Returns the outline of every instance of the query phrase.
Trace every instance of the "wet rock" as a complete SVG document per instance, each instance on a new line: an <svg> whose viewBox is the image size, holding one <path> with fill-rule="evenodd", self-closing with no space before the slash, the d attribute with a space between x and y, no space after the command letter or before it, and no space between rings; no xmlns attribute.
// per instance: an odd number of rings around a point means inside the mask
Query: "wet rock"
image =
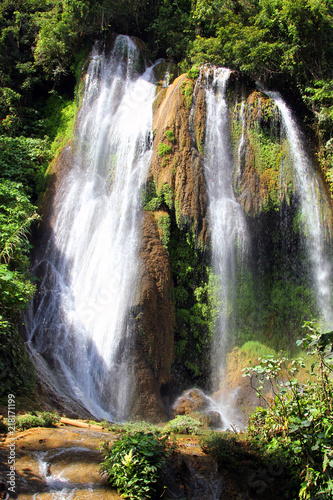
<svg viewBox="0 0 333 500"><path fill-rule="evenodd" d="M187 391L181 396L177 399L173 406L173 417L180 415L188 415L196 411L201 411L209 408L210 404L209 398L199 389L192 389Z"/></svg>
<svg viewBox="0 0 333 500"><path fill-rule="evenodd" d="M20 500L31 500L37 497L43 500L58 498L68 498L78 500L98 498L102 500L117 500L121 498L117 492L110 488L106 480L99 472L99 464L103 457L99 450L100 442L104 440L111 441L116 438L108 433L78 428L64 428L49 429L39 428L30 429L21 433L17 433L14 438L7 438L0 448L0 457L3 463L7 463L6 454L8 444L15 443L16 464L15 462L16 488L15 494L10 498L20 498Z"/></svg>
<svg viewBox="0 0 333 500"><path fill-rule="evenodd" d="M184 394L177 399L172 408L172 418L174 418L178 415L184 415L191 416L202 422L205 427L221 428L223 425L222 417L218 410L214 408L214 402L199 389L195 388L185 392Z"/></svg>

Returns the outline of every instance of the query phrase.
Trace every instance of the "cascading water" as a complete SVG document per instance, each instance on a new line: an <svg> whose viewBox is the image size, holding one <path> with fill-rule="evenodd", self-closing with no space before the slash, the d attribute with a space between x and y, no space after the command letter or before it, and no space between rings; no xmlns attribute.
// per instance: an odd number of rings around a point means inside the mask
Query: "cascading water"
<svg viewBox="0 0 333 500"><path fill-rule="evenodd" d="M290 143L295 172L297 190L300 202L301 222L306 241L318 306L324 328L333 328L332 279L332 268L329 255L329 250L327 242L330 238L329 230L330 224L325 218L326 214L330 213L330 208L319 179L304 149L301 139L301 135L289 109L286 104L278 93L263 91L275 102L281 114L287 137Z"/></svg>
<svg viewBox="0 0 333 500"><path fill-rule="evenodd" d="M133 40L120 34L116 40L110 57L100 53L97 46L93 51L86 77L84 98L76 125L76 133L72 145L72 162L70 170L62 179L53 202L52 231L44 254L36 264L34 272L41 277L40 302L32 307L28 321L30 349L37 365L45 372L45 359L58 388L81 403L88 411L99 418L126 418L130 397L130 388L133 384L130 358L131 340L131 308L134 304L138 271L138 250L141 215L141 188L145 182L151 156L152 128L152 105L155 95L153 66L140 75L141 56Z"/></svg>
<svg viewBox="0 0 333 500"><path fill-rule="evenodd" d="M210 72L206 72L206 98L207 112L204 167L208 197L210 225L212 244L213 271L219 278L220 297L219 295L220 309L212 351L212 380L214 389L218 390L222 381L224 373L224 364L228 334L233 329L235 292L236 288L236 267L245 250L246 244L246 226L241 207L234 196L232 182L233 162L230 143L228 110L225 96L227 82L230 74L230 70L223 68L213 70L212 79Z"/></svg>

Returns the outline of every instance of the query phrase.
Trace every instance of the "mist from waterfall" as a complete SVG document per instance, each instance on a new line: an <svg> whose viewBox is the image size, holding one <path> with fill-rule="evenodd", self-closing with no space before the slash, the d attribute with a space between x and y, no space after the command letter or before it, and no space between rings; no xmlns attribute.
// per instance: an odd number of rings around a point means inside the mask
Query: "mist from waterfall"
<svg viewBox="0 0 333 500"><path fill-rule="evenodd" d="M142 55L129 37L118 35L109 57L95 45L86 76L83 102L75 126L75 134L71 144L71 167L64 175L57 187L51 220L52 234L48 241L44 254L35 265L34 273L40 276L39 299L32 307L27 322L29 329L29 344L37 369L65 394L74 398L95 417L122 420L128 415L131 393L134 389L131 356L133 315L131 309L135 302L139 265L138 251L142 213L141 208L141 189L146 180L152 152L152 105L155 95L153 67L144 70Z"/></svg>

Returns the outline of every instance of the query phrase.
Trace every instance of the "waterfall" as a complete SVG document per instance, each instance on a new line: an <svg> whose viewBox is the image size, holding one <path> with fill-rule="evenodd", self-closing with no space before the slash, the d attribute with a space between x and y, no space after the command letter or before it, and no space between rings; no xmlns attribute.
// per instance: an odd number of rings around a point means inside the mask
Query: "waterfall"
<svg viewBox="0 0 333 500"><path fill-rule="evenodd" d="M232 182L233 162L229 132L229 115L225 96L227 82L230 74L230 70L223 68L213 70L213 77L211 81L209 70L206 74L206 86L207 124L206 129L204 169L207 188L212 248L213 273L218 276L220 293L219 299L220 309L212 351L212 376L213 388L217 391L223 378L224 364L228 334L233 329L236 282L236 268L245 250L246 242L246 225L241 206L237 201L233 192Z"/></svg>
<svg viewBox="0 0 333 500"><path fill-rule="evenodd" d="M71 148L71 167L57 187L51 220L52 233L44 253L35 266L34 272L40 276L40 301L32 306L27 323L29 328L29 343L34 359L40 359L40 366L47 364L50 376L67 396L74 398L96 417L121 420L126 418L134 385L131 363L131 343L133 316L131 309L135 303L139 266L138 250L141 222L141 188L145 182L152 152L152 105L155 95L153 67L147 69L140 75L143 61L140 52L130 38L119 34L109 57L94 47L86 77L84 98L77 120Z"/></svg>
<svg viewBox="0 0 333 500"><path fill-rule="evenodd" d="M300 200L301 222L308 252L315 290L322 323L324 328L333 328L332 280L332 271L327 240L331 238L329 231L330 224L326 217L330 211L329 202L323 194L324 190L302 143L300 132L289 108L278 93L263 91L275 102L281 114L287 137L290 143L294 166L297 192Z"/></svg>

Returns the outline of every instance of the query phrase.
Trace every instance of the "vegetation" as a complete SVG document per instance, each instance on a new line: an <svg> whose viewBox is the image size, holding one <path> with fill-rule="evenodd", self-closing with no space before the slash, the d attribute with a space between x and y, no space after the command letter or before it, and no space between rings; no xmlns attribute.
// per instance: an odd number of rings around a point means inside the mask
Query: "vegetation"
<svg viewBox="0 0 333 500"><path fill-rule="evenodd" d="M228 431L224 433L213 432L203 438L201 446L203 451L215 458L222 470L226 470L235 471L239 470L240 464L245 461L252 460L256 461L258 466L260 462L255 455L255 450L245 446L240 440L238 436L231 432Z"/></svg>
<svg viewBox="0 0 333 500"><path fill-rule="evenodd" d="M29 262L27 255L31 247L28 238L29 229L32 222L38 218L34 208L24 191L22 184L0 179L0 347L1 385L0 396L8 392L12 393L18 390L31 388L34 381L34 373L25 353L22 341L18 332L18 321L22 312L32 297L35 289L28 272Z"/></svg>
<svg viewBox="0 0 333 500"><path fill-rule="evenodd" d="M218 286L216 280L208 263L208 255L204 256L204 252L196 247L194 235L185 229L174 228L171 236L169 249L174 281L174 296L176 311L175 349L176 347L175 368L179 382L186 385L191 383L207 389L209 384L210 349L213 332L218 313Z"/></svg>
<svg viewBox="0 0 333 500"><path fill-rule="evenodd" d="M137 432L133 434L124 434L117 441L111 445L105 441L102 447L102 452L104 456L104 460L101 465L101 472L106 474L111 485L115 487L122 495L125 498L141 500L150 499L156 491L158 481L160 476L161 470L172 450L169 444L167 435L160 437L153 433Z"/></svg>
<svg viewBox="0 0 333 500"><path fill-rule="evenodd" d="M173 144L175 141L175 137L173 131L169 130L168 129L165 133L166 136L169 141Z"/></svg>
<svg viewBox="0 0 333 500"><path fill-rule="evenodd" d="M265 408L258 408L252 415L248 429L250 439L256 443L263 453L273 455L291 470L296 481L298 480L299 498L304 500L308 499L331 498L333 493L333 449L332 445L333 417L332 351L333 331L322 335L308 322L307 327L309 332L305 339L297 342L306 348L313 361L307 382L301 383L297 377L299 370L305 367L303 357L288 361L286 358L262 357L259 364L245 370L245 375L255 381L257 394L266 402ZM268 397L268 388L272 393L272 397Z"/></svg>
<svg viewBox="0 0 333 500"><path fill-rule="evenodd" d="M31 412L26 415L19 415L15 417L15 429L19 431L27 430L27 429L35 427L54 427L55 424L59 422L60 418L56 412ZM7 432L7 424L5 419L2 423L4 432Z"/></svg>
<svg viewBox="0 0 333 500"><path fill-rule="evenodd" d="M163 157L167 155L171 152L172 148L170 145L163 143L159 143L158 150L158 152L159 156Z"/></svg>
<svg viewBox="0 0 333 500"><path fill-rule="evenodd" d="M182 83L181 88L181 92L183 95L184 96L187 108L189 109L191 108L193 95L194 84L192 80L186 80Z"/></svg>
<svg viewBox="0 0 333 500"><path fill-rule="evenodd" d="M202 424L200 421L193 418L189 416L183 415L179 415L174 419L168 422L168 424L164 427L164 431L169 433L180 434L199 434Z"/></svg>

